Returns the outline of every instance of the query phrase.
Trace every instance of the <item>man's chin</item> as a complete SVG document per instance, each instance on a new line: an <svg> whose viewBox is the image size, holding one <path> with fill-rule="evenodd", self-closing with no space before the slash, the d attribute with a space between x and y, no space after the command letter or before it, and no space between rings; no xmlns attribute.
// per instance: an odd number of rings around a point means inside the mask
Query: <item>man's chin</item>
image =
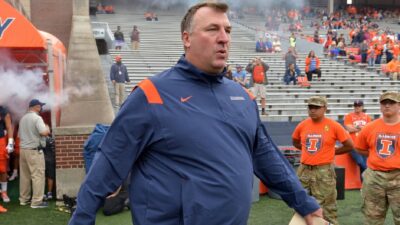
<svg viewBox="0 0 400 225"><path fill-rule="evenodd" d="M217 62L213 64L213 67L217 69L221 69L221 72L227 65L226 61L220 61L222 62Z"/></svg>

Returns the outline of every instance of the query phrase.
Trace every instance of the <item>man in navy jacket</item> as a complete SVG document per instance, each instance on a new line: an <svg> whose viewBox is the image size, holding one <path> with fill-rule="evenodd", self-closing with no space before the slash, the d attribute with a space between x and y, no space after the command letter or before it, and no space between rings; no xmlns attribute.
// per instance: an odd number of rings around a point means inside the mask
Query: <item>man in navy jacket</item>
<svg viewBox="0 0 400 225"><path fill-rule="evenodd" d="M185 16L181 24L182 40L184 45L185 53L174 67L140 83L133 91L121 108L119 113L102 142L91 168L79 192L77 200L77 208L70 221L70 225L94 225L96 212L107 194L113 192L131 171L130 201L134 225L205 225L243 225L247 224L251 203L253 172L273 191L279 194L286 203L306 219L308 225L312 225L312 216L322 216L322 211L314 198L310 197L302 187L292 168L270 138L260 120L256 103L253 96L237 83L224 78L226 63L229 54L231 26L226 15L227 5L223 3L199 3L191 8Z"/></svg>

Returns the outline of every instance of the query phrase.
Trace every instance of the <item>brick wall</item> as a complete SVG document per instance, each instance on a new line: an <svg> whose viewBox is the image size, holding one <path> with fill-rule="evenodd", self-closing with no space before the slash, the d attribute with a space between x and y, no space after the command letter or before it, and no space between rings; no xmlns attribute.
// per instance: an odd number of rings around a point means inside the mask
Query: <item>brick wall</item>
<svg viewBox="0 0 400 225"><path fill-rule="evenodd" d="M59 169L84 168L83 151L83 145L88 136L87 134L80 134L76 135L56 135L56 168Z"/></svg>

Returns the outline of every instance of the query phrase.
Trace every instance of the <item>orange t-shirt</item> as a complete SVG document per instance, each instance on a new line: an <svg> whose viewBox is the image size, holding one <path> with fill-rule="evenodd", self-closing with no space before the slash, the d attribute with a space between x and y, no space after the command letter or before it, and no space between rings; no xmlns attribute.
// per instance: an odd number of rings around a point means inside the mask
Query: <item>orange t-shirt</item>
<svg viewBox="0 0 400 225"><path fill-rule="evenodd" d="M264 83L264 67L260 65L256 65L254 68L253 73L253 79L255 83Z"/></svg>
<svg viewBox="0 0 400 225"><path fill-rule="evenodd" d="M400 64L397 60L396 62L393 60L389 62L386 66L388 72L398 72L398 69Z"/></svg>
<svg viewBox="0 0 400 225"><path fill-rule="evenodd" d="M344 124L347 125L351 125L355 127L357 126L361 126L364 127L367 123L371 122L371 117L368 115L364 113L360 113L358 116L355 112L350 112L352 113L347 114L344 119ZM350 135L353 141L355 141L355 139L359 132L352 132L354 133L350 133Z"/></svg>
<svg viewBox="0 0 400 225"><path fill-rule="evenodd" d="M369 151L369 156L367 162L368 167L374 170L385 171L396 169L400 169L400 126L400 122L395 125L388 125L384 123L382 118L380 118L368 124L363 128L357 137L355 147L360 150Z"/></svg>
<svg viewBox="0 0 400 225"><path fill-rule="evenodd" d="M393 47L393 57L396 58L399 56L400 50L400 46L397 44L396 43Z"/></svg>
<svg viewBox="0 0 400 225"><path fill-rule="evenodd" d="M300 140L302 146L301 163L308 165L322 165L332 163L334 159L335 153L335 145L337 140L343 142L350 138L349 134L346 131L339 123L329 118L324 118L320 123L314 123L310 117L300 123L295 129L291 137L294 139Z"/></svg>
<svg viewBox="0 0 400 225"><path fill-rule="evenodd" d="M4 135L4 137L0 138L0 160L3 160L8 159L8 153L6 149L7 143L7 139Z"/></svg>

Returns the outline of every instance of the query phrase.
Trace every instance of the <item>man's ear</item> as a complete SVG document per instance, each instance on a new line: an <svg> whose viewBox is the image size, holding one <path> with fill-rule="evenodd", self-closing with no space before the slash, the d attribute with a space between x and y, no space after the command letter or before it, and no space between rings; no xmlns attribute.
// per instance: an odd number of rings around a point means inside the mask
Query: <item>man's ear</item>
<svg viewBox="0 0 400 225"><path fill-rule="evenodd" d="M182 40L185 48L190 48L191 43L190 36L189 32L185 31L182 33Z"/></svg>

